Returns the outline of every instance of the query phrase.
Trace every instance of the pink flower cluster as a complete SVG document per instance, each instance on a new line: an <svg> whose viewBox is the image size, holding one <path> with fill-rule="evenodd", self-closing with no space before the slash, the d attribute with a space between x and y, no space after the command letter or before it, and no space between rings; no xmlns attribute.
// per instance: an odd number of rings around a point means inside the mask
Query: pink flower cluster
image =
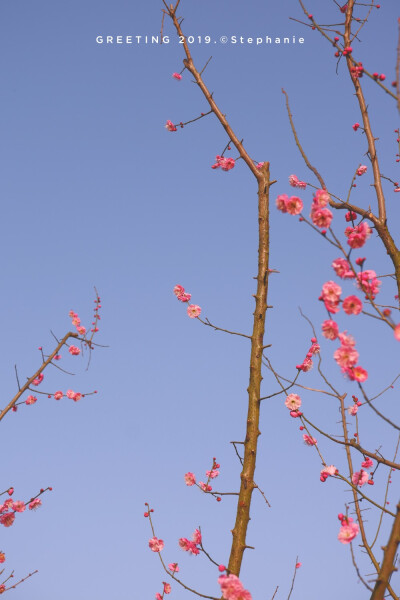
<svg viewBox="0 0 400 600"><path fill-rule="evenodd" d="M175 125L174 125L172 121L168 120L167 119L165 127L167 130L168 131L173 132L177 131L177 129Z"/></svg>
<svg viewBox="0 0 400 600"><path fill-rule="evenodd" d="M359 176L363 176L362 175L367 172L367 166L363 165L362 165L356 170L356 174Z"/></svg>
<svg viewBox="0 0 400 600"><path fill-rule="evenodd" d="M293 187L299 188L301 189L305 189L307 185L305 182L299 180L297 176L293 174L289 176L289 184Z"/></svg>
<svg viewBox="0 0 400 600"><path fill-rule="evenodd" d="M178 284L174 287L173 292L179 301L184 302L184 303L189 302L191 298L191 294L186 293L184 287ZM197 318L201 313L201 309L199 305L190 304L187 308L187 313L190 318Z"/></svg>
<svg viewBox="0 0 400 600"><path fill-rule="evenodd" d="M228 171L234 168L235 164L235 159L234 159L230 157L225 158L225 157L218 155L216 157L216 163L215 163L210 167L213 169L221 168L224 171Z"/></svg>
<svg viewBox="0 0 400 600"><path fill-rule="evenodd" d="M33 385L37 386L42 382L44 378L44 374L42 373L40 373L32 382Z"/></svg>
<svg viewBox="0 0 400 600"><path fill-rule="evenodd" d="M21 501L14 501L9 497L0 507L0 524L6 527L11 527L15 520L15 513L18 512L20 513L25 511L25 510L28 505L29 510L35 510L42 504L40 499L38 498L32 500L28 503ZM0 562L4 562L5 559Z"/></svg>
<svg viewBox="0 0 400 600"><path fill-rule="evenodd" d="M81 325L81 321L78 315L78 314L71 310L69 313L69 317L70 316L72 320L72 324L76 329L79 334L83 336L86 334L86 329L85 327ZM71 351L70 349L71 354L73 354ZM79 354L79 352L76 353Z"/></svg>
<svg viewBox="0 0 400 600"><path fill-rule="evenodd" d="M338 469L333 465L329 465L331 466L326 466L321 470L320 475L320 480L321 482L325 482L328 477L336 475L338 473Z"/></svg>
<svg viewBox="0 0 400 600"><path fill-rule="evenodd" d="M295 196L289 198L286 194L282 194L277 197L276 201L276 205L279 210L283 213L288 213L292 215L296 215L300 214L303 208L303 203L301 199Z"/></svg>
<svg viewBox="0 0 400 600"><path fill-rule="evenodd" d="M353 337L345 332L337 334L342 345L334 352L334 359L340 367L342 372L351 380L354 381L363 382L367 380L368 376L367 371L360 366L356 366L359 357L359 353L355 348L355 341Z"/></svg>
<svg viewBox="0 0 400 600"><path fill-rule="evenodd" d="M285 402L285 406L290 410L290 414L293 418L297 418L302 416L302 412L298 411L301 405L301 399L299 395L292 393L287 396Z"/></svg>
<svg viewBox="0 0 400 600"><path fill-rule="evenodd" d="M76 392L75 392L72 390L67 390L66 395L69 399L71 399L76 402L80 400L83 396L83 394Z"/></svg>
<svg viewBox="0 0 400 600"><path fill-rule="evenodd" d="M381 285L381 281L377 279L375 270L365 270L357 274L357 287L363 291L366 295L366 299L370 299L374 300L376 296L379 292L379 286Z"/></svg>
<svg viewBox="0 0 400 600"><path fill-rule="evenodd" d="M355 276L347 260L343 258L337 258L339 259L335 259L332 263L332 266L337 276L343 279L352 278Z"/></svg>
<svg viewBox="0 0 400 600"><path fill-rule="evenodd" d="M221 591L222 595L225 600L253 600L250 592L244 589L242 584L239 579L236 575L231 574L229 575L222 575L218 578L218 582L221 587Z"/></svg>
<svg viewBox="0 0 400 600"><path fill-rule="evenodd" d="M190 554L197 555L200 553L200 549L197 547L201 544L202 538L201 533L199 529L195 529L195 530L192 536L192 540L188 540L187 538L180 538L178 542L180 547L185 551Z"/></svg>
<svg viewBox="0 0 400 600"><path fill-rule="evenodd" d="M311 338L311 345L304 359L302 364L296 365L296 369L302 370L303 372L307 372L312 369L313 365L312 356L320 352L320 347L318 343L316 338Z"/></svg>
<svg viewBox="0 0 400 600"><path fill-rule="evenodd" d="M317 190L312 203L310 216L312 221L314 225L322 229L329 228L333 218L333 214L326 206L330 200L330 195L326 190L320 189Z"/></svg>
<svg viewBox="0 0 400 600"><path fill-rule="evenodd" d="M153 552L160 552L163 550L164 546L164 541L154 536L154 537L150 539L148 544L150 548Z"/></svg>
<svg viewBox="0 0 400 600"><path fill-rule="evenodd" d="M355 523L351 517L344 516L341 512L338 516L338 518L341 522L341 527L338 535L338 539L341 543L345 544L349 543L356 537L359 532L359 526Z"/></svg>
<svg viewBox="0 0 400 600"><path fill-rule="evenodd" d="M360 487L364 485L368 482L369 478L369 476L368 472L362 469L359 470L361 471L355 472L353 473L352 478L352 482L355 486L359 486Z"/></svg>
<svg viewBox="0 0 400 600"><path fill-rule="evenodd" d="M322 287L321 295L319 299L323 301L328 312L334 314L340 311L340 297L342 290L340 286L331 280L324 283Z"/></svg>
<svg viewBox="0 0 400 600"><path fill-rule="evenodd" d="M354 249L363 247L365 243L370 236L372 231L368 224L364 221L358 225L354 227L347 227L344 232L347 238L347 242L350 247Z"/></svg>

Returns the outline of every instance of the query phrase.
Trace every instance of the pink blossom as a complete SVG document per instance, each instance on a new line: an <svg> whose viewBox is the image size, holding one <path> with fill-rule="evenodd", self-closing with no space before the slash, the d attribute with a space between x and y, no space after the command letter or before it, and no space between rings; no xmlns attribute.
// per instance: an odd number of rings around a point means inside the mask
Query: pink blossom
<svg viewBox="0 0 400 600"><path fill-rule="evenodd" d="M77 346L71 345L68 350L71 355L79 355L81 351Z"/></svg>
<svg viewBox="0 0 400 600"><path fill-rule="evenodd" d="M218 578L218 582L221 587L221 591L222 595L225 600L252 600L251 593L244 589L242 584L239 579L236 575L231 574L229 575L222 575Z"/></svg>
<svg viewBox="0 0 400 600"><path fill-rule="evenodd" d="M338 540L342 543L345 544L349 543L356 537L359 532L359 526L355 523L348 523L350 524L343 525L340 529L338 536Z"/></svg>
<svg viewBox="0 0 400 600"><path fill-rule="evenodd" d="M4 593L6 591L6 587L5 584L1 584L0 587L0 594Z"/></svg>
<svg viewBox="0 0 400 600"><path fill-rule="evenodd" d="M394 331L394 336L396 340L400 341L400 322L399 324L395 326Z"/></svg>
<svg viewBox="0 0 400 600"><path fill-rule="evenodd" d="M362 467L366 469L370 469L372 468L374 463L373 462L368 456L361 464Z"/></svg>
<svg viewBox="0 0 400 600"><path fill-rule="evenodd" d="M5 553L4 552L0 552L0 563L4 563L6 559Z"/></svg>
<svg viewBox="0 0 400 600"><path fill-rule="evenodd" d="M373 300L379 292L379 286L381 285L381 281L377 279L376 274L374 270L366 270L357 274L357 287L363 290L366 295L367 300L370 296Z"/></svg>
<svg viewBox="0 0 400 600"><path fill-rule="evenodd" d="M347 374L351 380L353 380L357 381L361 383L366 381L368 377L368 372L360 366L356 366L348 370Z"/></svg>
<svg viewBox="0 0 400 600"><path fill-rule="evenodd" d="M306 434L303 434L303 439L305 443L305 444L310 446L317 445L317 440L311 436Z"/></svg>
<svg viewBox="0 0 400 600"><path fill-rule="evenodd" d="M78 333L81 335L85 335L86 331L86 328L83 326L77 326L76 328Z"/></svg>
<svg viewBox="0 0 400 600"><path fill-rule="evenodd" d="M366 484L369 478L369 476L368 472L367 472L362 469L358 472L354 472L352 476L352 483L355 485L360 487Z"/></svg>
<svg viewBox="0 0 400 600"><path fill-rule="evenodd" d="M63 396L63 392L61 391L57 391L56 393L55 391L54 397L56 400L60 400Z"/></svg>
<svg viewBox="0 0 400 600"><path fill-rule="evenodd" d="M199 486L204 492L208 492L212 491L212 487L209 485L207 485L203 482L199 482Z"/></svg>
<svg viewBox="0 0 400 600"><path fill-rule="evenodd" d="M160 593L156 593L155 596L155 600L163 600L161 595Z"/></svg>
<svg viewBox="0 0 400 600"><path fill-rule="evenodd" d="M201 311L201 308L197 305L189 305L187 309L187 313L190 318L196 318L200 315Z"/></svg>
<svg viewBox="0 0 400 600"><path fill-rule="evenodd" d="M301 562L297 562L295 566L296 569L300 568L302 565L302 563Z"/></svg>
<svg viewBox="0 0 400 600"><path fill-rule="evenodd" d="M198 555L200 551L194 542L189 540L186 538L180 538L178 542L180 547L185 551L190 553L188 554Z"/></svg>
<svg viewBox="0 0 400 600"><path fill-rule="evenodd" d="M351 269L349 264L348 261L343 258L338 258L332 262L332 266L337 276L344 279L347 278L353 278L354 274Z"/></svg>
<svg viewBox="0 0 400 600"><path fill-rule="evenodd" d="M289 184L293 187L302 188L300 189L305 189L307 185L305 182L299 180L297 176L292 174L292 175L289 176Z"/></svg>
<svg viewBox="0 0 400 600"><path fill-rule="evenodd" d="M357 413L359 408L357 404L353 404L347 409L349 413L351 416L355 416Z"/></svg>
<svg viewBox="0 0 400 600"><path fill-rule="evenodd" d="M301 199L295 196L292 196L287 200L286 205L286 212L287 212L292 215L296 215L300 214L303 208L303 203Z"/></svg>
<svg viewBox="0 0 400 600"><path fill-rule="evenodd" d="M313 199L313 206L320 208L322 208L326 206L329 202L331 198L329 194L326 190L322 189L318 189L320 190L317 190Z"/></svg>
<svg viewBox="0 0 400 600"><path fill-rule="evenodd" d="M181 75L178 73L174 72L172 75L172 77L176 79L176 80L180 80L182 79L182 75Z"/></svg>
<svg viewBox="0 0 400 600"><path fill-rule="evenodd" d="M182 302L189 302L191 298L191 294L186 292L177 296L177 299Z"/></svg>
<svg viewBox="0 0 400 600"><path fill-rule="evenodd" d="M348 245L353 249L362 247L373 232L365 220L358 225L354 227L347 227L345 230L345 234L348 239L347 240Z"/></svg>
<svg viewBox="0 0 400 600"><path fill-rule="evenodd" d="M154 536L154 537L150 539L148 544L150 548L153 552L160 552L163 550L164 546L164 541Z"/></svg>
<svg viewBox="0 0 400 600"><path fill-rule="evenodd" d="M14 501L12 507L15 512L24 512L26 507L24 502L22 501Z"/></svg>
<svg viewBox="0 0 400 600"><path fill-rule="evenodd" d="M75 393L72 399L73 399L74 402L77 402L78 401L83 397L81 393Z"/></svg>
<svg viewBox="0 0 400 600"><path fill-rule="evenodd" d="M202 538L202 536L200 530L196 528L192 536L192 540L194 544L198 545L201 544Z"/></svg>
<svg viewBox="0 0 400 600"><path fill-rule="evenodd" d="M338 471L338 469L333 465L329 465L331 466L325 466L321 471L321 475L332 476L334 476Z"/></svg>
<svg viewBox="0 0 400 600"><path fill-rule="evenodd" d="M4 502L4 503L1 508L1 512L6 512L7 510L11 510L11 509L13 505L13 500L10 498Z"/></svg>
<svg viewBox="0 0 400 600"><path fill-rule="evenodd" d="M179 296L186 292L185 291L184 287L178 284L173 288L173 291L174 295L178 297Z"/></svg>
<svg viewBox="0 0 400 600"><path fill-rule="evenodd" d="M340 286L331 280L323 284L322 289L322 299L327 302L335 304L339 301L342 290Z"/></svg>
<svg viewBox="0 0 400 600"><path fill-rule="evenodd" d="M226 157L226 158L219 155L217 155L216 158L216 163L211 167L215 169L220 168L224 171L228 171L235 167L235 160L231 157Z"/></svg>
<svg viewBox="0 0 400 600"><path fill-rule="evenodd" d="M169 570L173 572L179 572L179 568L178 563L169 563L168 566Z"/></svg>
<svg viewBox="0 0 400 600"><path fill-rule="evenodd" d="M361 165L357 170L356 172L358 176L362 176L367 170L367 166L363 165Z"/></svg>
<svg viewBox="0 0 400 600"><path fill-rule="evenodd" d="M321 208L313 204L310 215L313 224L322 229L330 227L331 222L333 218L333 213L329 209L325 208Z"/></svg>
<svg viewBox="0 0 400 600"><path fill-rule="evenodd" d="M37 386L43 381L44 377L43 373L41 373L32 381L33 385Z"/></svg>
<svg viewBox="0 0 400 600"><path fill-rule="evenodd" d="M323 322L321 327L323 336L328 339L333 340L337 339L339 333L339 329L337 323L334 321L329 319Z"/></svg>
<svg viewBox="0 0 400 600"><path fill-rule="evenodd" d="M75 393L73 390L67 390L66 395L69 399L74 399Z"/></svg>
<svg viewBox="0 0 400 600"><path fill-rule="evenodd" d="M356 364L358 360L359 354L356 349L352 346L346 345L341 345L334 353L334 358L339 366L344 369L348 369Z"/></svg>
<svg viewBox="0 0 400 600"><path fill-rule="evenodd" d="M169 583L163 582L164 588L164 594L169 594L171 591L171 585Z"/></svg>
<svg viewBox="0 0 400 600"><path fill-rule="evenodd" d="M28 506L29 510L35 510L40 506L42 505L41 499L37 498L31 501Z"/></svg>
<svg viewBox="0 0 400 600"><path fill-rule="evenodd" d="M219 476L219 471L214 469L212 470L206 471L206 476L209 478L213 479Z"/></svg>
<svg viewBox="0 0 400 600"><path fill-rule="evenodd" d="M292 393L287 396L285 402L285 406L290 410L297 410L301 405L301 399L299 395Z"/></svg>
<svg viewBox="0 0 400 600"><path fill-rule="evenodd" d="M175 125L174 125L172 121L168 120L167 121L165 127L168 131L173 132L177 131L177 129Z"/></svg>
<svg viewBox="0 0 400 600"><path fill-rule="evenodd" d="M259 169L261 169L264 164L264 162L260 162L256 164L256 168Z"/></svg>
<svg viewBox="0 0 400 600"><path fill-rule="evenodd" d="M31 405L35 403L37 400L37 398L35 396L31 395L29 395L25 401L25 402L27 405Z"/></svg>
<svg viewBox="0 0 400 600"><path fill-rule="evenodd" d="M15 517L15 513L13 512L9 512L0 515L0 524L4 525L6 527L10 527L14 523Z"/></svg>
<svg viewBox="0 0 400 600"><path fill-rule="evenodd" d="M351 295L344 299L342 304L344 312L349 315L353 314L354 315L359 315L362 310L362 303L360 299L354 295Z"/></svg>
<svg viewBox="0 0 400 600"><path fill-rule="evenodd" d="M193 486L196 482L195 475L191 472L187 472L184 477L186 485L189 486Z"/></svg>
<svg viewBox="0 0 400 600"><path fill-rule="evenodd" d="M276 205L278 209L279 210L284 213L288 212L287 211L287 203L289 199L289 198L286 194L282 194L278 196L276 200Z"/></svg>

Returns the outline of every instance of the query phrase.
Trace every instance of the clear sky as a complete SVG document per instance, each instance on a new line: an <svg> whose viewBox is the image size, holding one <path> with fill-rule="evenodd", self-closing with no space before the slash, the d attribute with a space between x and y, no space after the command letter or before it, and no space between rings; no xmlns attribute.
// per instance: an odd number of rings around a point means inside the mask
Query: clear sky
<svg viewBox="0 0 400 600"><path fill-rule="evenodd" d="M3 407L16 392L15 363L22 381L33 373L41 360L37 348L53 349L52 330L61 337L70 327L69 310L77 311L85 325L91 321L95 285L102 299L100 342L108 347L95 350L89 370L81 359L63 356L62 366L77 375L47 372L41 390L99 391L77 403L44 398L7 416L2 425L2 487L15 486L15 498L27 500L42 487L53 486L37 513L18 515L12 528L1 528L1 547L17 579L38 568L39 573L12 593L14 600L131 600L153 598L166 578L148 544L151 533L143 514L145 500L153 505L157 536L165 540L165 561L179 563L184 581L205 594L218 595L217 571L201 557L187 557L176 544L201 524L206 548L219 563L227 563L234 517L234 501L226 498L219 504L184 484L183 473L193 471L201 480L215 455L222 467L217 490L237 490L240 468L229 441L243 439L249 352L248 341L212 331L188 317L171 292L177 282L185 286L206 317L220 326L250 334L257 263L257 201L255 181L240 161L229 174L210 168L227 143L226 135L213 115L171 134L164 129L166 120L187 121L208 110L205 101L187 73L179 83L170 74L181 70L183 54L169 22L163 27L171 42L161 45L145 43L144 37L160 34L162 1L92 0L49 1L3 0L1 10L2 99L1 124L2 271L3 291L1 298ZM287 178L292 172L313 184L290 133L281 87L288 91L297 128L311 161L320 169L332 192L345 197L356 166L367 162L365 137L351 128L360 119L351 83L342 63L337 69L332 47L317 33L289 18L303 19L297 1L181 1L184 33L194 35L193 56L199 68L213 55L203 77L221 108L255 161L270 160L274 195L291 192ZM242 578L255 600L269 599L279 584L279 598L287 598L296 555L302 563L293 598L308 600L368 597L351 564L349 548L337 543L338 518L349 495L338 481L319 482L319 457L302 443L300 432L279 397L263 406L257 480L273 508L255 496L248 542L257 549L247 551ZM311 331L298 312L299 305L318 327L326 314L318 299L324 281L335 278L330 264L338 253L296 219L271 210L271 266L281 272L272 279L266 342L272 344L270 357L278 371L291 377L308 348ZM339 314L338 323L357 337L361 363L370 373L367 390L373 395L392 381L398 371L398 348L391 332L365 318ZM373 14L353 48L366 67L394 79L398 1L386 0ZM365 88L384 175L400 179L394 130L399 124L394 101L367 79ZM393 456L396 435L373 422L364 408L364 442ZM337 407L319 394L307 394L307 411L329 431L336 431ZM341 22L343 17L332 1L309 0L307 7L321 23ZM373 235L365 249L369 267L381 275L392 271ZM323 341L323 352L333 380L351 396L358 388L343 379L332 360L333 345ZM290 37L291 44L220 43L221 36ZM366 207L375 203L369 172L360 180L353 200ZM398 225L400 196L387 181L387 206L392 224ZM399 416L396 388L381 401L390 414ZM96 36L132 36L133 43L97 44ZM326 456L346 473L344 457L326 444ZM383 468L376 474L375 498L382 501ZM265 373L264 394L277 390L276 381ZM394 476L389 500L394 507L400 486ZM386 278L382 299L391 301L395 292ZM189 596L175 586L170 600ZM344 215L337 215L336 232L344 230ZM313 372L304 385L321 385ZM308 191L301 195L307 208L313 196ZM352 283L342 284L350 295ZM377 522L371 511L370 528Z"/></svg>

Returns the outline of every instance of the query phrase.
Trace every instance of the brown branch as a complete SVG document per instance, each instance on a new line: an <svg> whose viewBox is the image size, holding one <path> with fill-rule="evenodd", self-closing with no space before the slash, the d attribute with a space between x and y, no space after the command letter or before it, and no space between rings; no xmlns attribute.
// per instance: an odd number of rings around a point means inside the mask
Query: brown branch
<svg viewBox="0 0 400 600"><path fill-rule="evenodd" d="M397 513L392 528L387 546L383 548L384 552L383 560L379 571L377 580L370 600L383 600L386 589L390 590L389 580L393 572L398 569L394 566L396 559L397 548L400 542L400 501L397 505Z"/></svg>

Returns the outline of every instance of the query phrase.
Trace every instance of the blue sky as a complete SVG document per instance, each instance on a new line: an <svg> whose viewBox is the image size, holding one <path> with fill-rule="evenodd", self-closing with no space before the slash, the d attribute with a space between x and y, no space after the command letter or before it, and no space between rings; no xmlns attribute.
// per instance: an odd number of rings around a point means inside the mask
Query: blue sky
<svg viewBox="0 0 400 600"><path fill-rule="evenodd" d="M207 317L219 326L250 333L257 253L256 185L240 161L228 174L209 168L228 140L213 115L175 133L165 131L165 120L188 121L208 109L187 72L179 83L170 76L182 68L182 51L168 22L164 24L170 44L97 44L96 36L158 35L161 25L161 2L93 1L4 1L1 8L2 98L1 192L3 211L1 239L3 262L3 406L16 391L14 364L22 380L37 368L40 358L37 348L53 349L51 330L61 337L70 327L69 310L78 311L83 323L90 323L95 285L102 298L100 342L108 347L95 350L88 372L85 361L65 356L64 367L77 375L47 372L42 390L73 389L99 392L79 402L44 400L8 416L3 423L3 488L14 485L16 498L27 499L47 484L54 487L37 513L19 515L11 529L2 528L1 546L17 578L39 568L39 574L12 593L15 600L65 600L153 598L165 577L147 544L151 534L143 513L146 500L154 507L157 535L166 541L166 562L178 561L186 583L217 596L216 571L200 557L186 557L177 546L178 537L188 537L201 524L206 547L218 562L227 563L234 517L234 503L225 499L219 504L184 485L183 474L190 470L201 477L216 455L221 466L220 490L236 490L241 472L229 441L243 438L249 351L248 341L212 331L189 319L171 292L177 282L185 286ZM322 172L330 190L343 197L358 163L367 163L365 138L351 126L360 119L351 83L342 64L336 74L332 47L316 33L288 18L303 19L298 2L226 1L193 3L181 0L185 33L217 40L223 35L304 37L303 45L193 44L193 58L200 67L212 56L204 80L254 160L271 162L272 196L291 192L287 178L292 172L313 183L290 133L281 87L288 91L297 128L310 159ZM280 397L263 408L257 480L273 507L268 509L255 497L248 543L257 548L244 558L243 581L255 599L271 597L277 584L286 599L297 554L302 563L293 597L332 600L339 594L361 600L367 594L356 578L348 548L337 543L338 515L349 495L338 482L319 483L320 460L303 442ZM271 358L278 371L291 376L309 347L310 329L298 312L299 305L318 327L326 315L317 300L323 283L335 277L329 265L338 253L293 218L271 209L271 266L281 271L271 282L266 341L272 343ZM363 366L371 372L367 390L373 395L396 377L398 346L381 324L340 314L337 321L356 336ZM375 11L353 48L367 68L394 78L397 20L396 3L391 0ZM399 124L394 102L367 79L365 88L384 175L399 179L394 130ZM389 456L394 452L395 436L363 410L364 441ZM308 413L332 432L337 418L336 407L323 397L308 394ZM332 2L312 0L306 6L320 22L339 22L343 17ZM369 266L381 275L392 271L374 236L365 248ZM333 344L321 344L331 378L350 396L357 388L343 380L332 360ZM359 179L354 201L365 207L374 205L370 173ZM386 182L389 220L399 223L399 199ZM394 389L379 404L398 418ZM347 471L341 454L326 445L327 457ZM382 298L389 301L395 292L386 278ZM264 392L276 391L276 382L265 374ZM379 468L375 492L378 499L385 477ZM188 594L174 587L171 599L181 600ZM335 231L342 232L345 219L338 215ZM313 195L308 190L301 196L308 207ZM315 373L309 373L310 386L319 384ZM352 294L351 282L341 286Z"/></svg>

